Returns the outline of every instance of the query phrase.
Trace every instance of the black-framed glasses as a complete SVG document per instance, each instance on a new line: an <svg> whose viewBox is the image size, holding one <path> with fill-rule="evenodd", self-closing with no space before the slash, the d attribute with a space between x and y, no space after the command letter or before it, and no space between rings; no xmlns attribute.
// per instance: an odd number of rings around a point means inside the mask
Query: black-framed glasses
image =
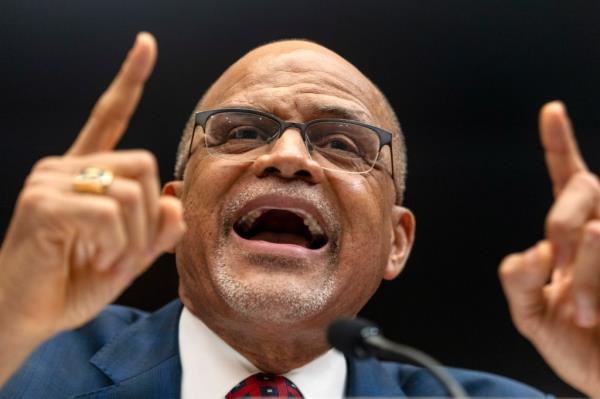
<svg viewBox="0 0 600 399"><path fill-rule="evenodd" d="M381 148L392 142L392 134L380 128L356 121L343 119L317 119L302 123L285 121L273 115L255 110L239 108L226 108L199 112L194 114L194 125L189 149L188 160L191 155L196 128L201 125L204 135L204 142L207 152L216 157L237 162L252 162L268 152L270 147L289 127L298 129L306 146L310 158L314 160L324 169L347 173L366 173L372 170L378 159Z"/></svg>

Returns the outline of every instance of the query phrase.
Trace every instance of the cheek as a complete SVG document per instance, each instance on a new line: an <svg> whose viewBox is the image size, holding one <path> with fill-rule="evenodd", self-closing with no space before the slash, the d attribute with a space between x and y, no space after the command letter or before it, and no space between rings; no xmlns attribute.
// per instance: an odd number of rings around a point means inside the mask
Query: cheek
<svg viewBox="0 0 600 399"><path fill-rule="evenodd" d="M389 226L391 215L390 193L384 178L371 174L366 176L346 175L341 175L334 177L330 180L336 196L339 200L344 222L344 231L340 245L340 272L348 277L344 280L347 286L341 288L353 293L361 306L373 293L381 282L390 251L390 230ZM360 280L360 284L355 283Z"/></svg>
<svg viewBox="0 0 600 399"><path fill-rule="evenodd" d="M367 175L333 174L330 177L331 186L338 201L344 222L344 236L350 236L353 240L357 240L362 243L380 243L384 236L389 237L389 223L391 216L390 212L393 204L390 200L391 196L388 183L382 174L371 173ZM376 247L365 248L371 255Z"/></svg>
<svg viewBox="0 0 600 399"><path fill-rule="evenodd" d="M344 309L340 309L340 314L353 315L357 314L371 298L382 282L385 263L382 260L382 256L378 254L378 249L366 243L361 243L354 241L346 241L340 253L339 264L336 279L338 283L337 290L337 294L334 302L340 305Z"/></svg>
<svg viewBox="0 0 600 399"><path fill-rule="evenodd" d="M205 273L208 259L219 239L218 235L221 230L220 210L225 196L244 171L243 165L237 164L231 165L207 156L194 163L189 165L190 169L185 178L182 199L185 221L188 227L187 231L178 248L178 254L181 258L183 267L189 269L189 273Z"/></svg>
<svg viewBox="0 0 600 399"><path fill-rule="evenodd" d="M223 199L238 180L247 169L247 164L232 163L203 154L198 154L203 156L198 158L197 162L190 164L190 168L185 178L182 199L186 216L192 222L203 222L216 218L223 203Z"/></svg>

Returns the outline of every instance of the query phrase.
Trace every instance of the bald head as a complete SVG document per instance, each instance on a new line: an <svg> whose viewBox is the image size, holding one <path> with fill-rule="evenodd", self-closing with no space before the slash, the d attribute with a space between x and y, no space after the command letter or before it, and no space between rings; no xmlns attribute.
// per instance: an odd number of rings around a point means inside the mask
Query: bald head
<svg viewBox="0 0 600 399"><path fill-rule="evenodd" d="M197 105L195 111L226 107L249 107L271 113L288 120L303 121L306 115L321 117L336 117L358 120L378 126L394 133L393 172L398 204L401 200L404 186L406 164L404 142L398 121L388 101L379 89L353 65L334 52L318 44L304 40L283 40L258 47L245 55L227 69L208 90ZM187 151L194 121L190 120L186 126L179 148L175 173L177 178L182 179L187 159Z"/></svg>

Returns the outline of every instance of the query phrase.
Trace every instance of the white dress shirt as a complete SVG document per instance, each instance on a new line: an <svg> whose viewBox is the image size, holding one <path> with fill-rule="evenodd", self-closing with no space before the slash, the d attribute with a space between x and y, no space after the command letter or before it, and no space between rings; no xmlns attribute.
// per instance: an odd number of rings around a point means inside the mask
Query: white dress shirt
<svg viewBox="0 0 600 399"><path fill-rule="evenodd" d="M194 399L198 398L221 399L236 385L251 375L261 371L231 347L188 310L184 306L179 322L179 347L182 370L181 395L182 399ZM301 367L293 370L283 375L295 384L306 399L335 399L343 398L345 388L347 369L345 358L341 353L331 350Z"/></svg>

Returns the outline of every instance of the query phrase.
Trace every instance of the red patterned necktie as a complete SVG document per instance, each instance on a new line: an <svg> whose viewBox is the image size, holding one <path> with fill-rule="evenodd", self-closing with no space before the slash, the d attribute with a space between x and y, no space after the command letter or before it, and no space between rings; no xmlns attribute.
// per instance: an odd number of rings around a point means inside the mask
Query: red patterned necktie
<svg viewBox="0 0 600 399"><path fill-rule="evenodd" d="M274 397L285 398L304 398L295 384L283 376L272 375L261 373L257 373L247 378L234 387L226 396L225 399L248 398Z"/></svg>

